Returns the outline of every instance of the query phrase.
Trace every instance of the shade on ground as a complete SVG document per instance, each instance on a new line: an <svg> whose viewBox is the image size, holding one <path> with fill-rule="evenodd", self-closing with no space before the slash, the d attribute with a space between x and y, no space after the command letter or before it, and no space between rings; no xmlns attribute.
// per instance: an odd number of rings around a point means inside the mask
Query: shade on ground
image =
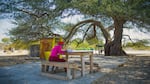
<svg viewBox="0 0 150 84"><path fill-rule="evenodd" d="M108 56L110 57L100 56L95 56L94 58L94 62L98 63L102 70L102 71L91 74L87 74L83 77L79 77L75 79L71 80L60 80L47 77L43 76L41 76L41 72L40 68L41 68L40 62L24 64L20 64L12 66L6 67L0 67L0 84L89 84L94 80L97 78L101 77L105 74L110 70L127 61L127 59L123 57L114 57Z"/></svg>

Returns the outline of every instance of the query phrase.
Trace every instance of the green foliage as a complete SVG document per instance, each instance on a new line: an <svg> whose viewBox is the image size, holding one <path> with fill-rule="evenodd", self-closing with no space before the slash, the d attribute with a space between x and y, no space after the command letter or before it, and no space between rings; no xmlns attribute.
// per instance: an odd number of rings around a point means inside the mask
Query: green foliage
<svg viewBox="0 0 150 84"><path fill-rule="evenodd" d="M100 40L94 43L90 44L89 43L88 41L83 41L83 42L78 44L79 39L77 39L73 40L69 45L68 48L72 49L81 50L90 50L95 49L97 44L101 45L105 45L104 44L102 40Z"/></svg>
<svg viewBox="0 0 150 84"><path fill-rule="evenodd" d="M64 17L65 16L61 16L64 10L64 9L68 7L67 2L69 1L53 0L37 0L39 1L33 0L20 0L22 1L14 0L2 1L4 0L0 1L0 4L4 4L2 5L0 5L0 11L4 10L3 13L3 14L8 12L4 11L7 10L15 20L14 24L18 25L17 27L12 29L9 33L13 36L14 39L28 41L32 41L39 40L41 38L46 38L52 36L55 31L57 27L55 26L59 24L60 24L60 17Z"/></svg>
<svg viewBox="0 0 150 84"><path fill-rule="evenodd" d="M18 50L21 49L27 49L28 48L28 44L23 42L24 41L18 41L20 40L13 42L11 45L12 47Z"/></svg>
<svg viewBox="0 0 150 84"><path fill-rule="evenodd" d="M146 26L147 25L149 25L150 19L149 20L150 16L149 12L150 12L149 6L150 8L149 1L147 0L137 0L139 1L135 0L73 0L72 2L75 7L76 8L82 13L85 15L95 16L98 17L100 16L100 18L103 17L107 17L112 18L116 17L124 19L126 21L130 21L139 25L139 26L143 26L145 25L141 25L141 24L145 24L146 29L149 30L149 28L150 27Z"/></svg>
<svg viewBox="0 0 150 84"><path fill-rule="evenodd" d="M140 40L134 43L129 43L131 42L127 43L126 47L130 47L136 49L150 49L150 46L146 46L149 44L150 44L148 41L149 40Z"/></svg>
<svg viewBox="0 0 150 84"><path fill-rule="evenodd" d="M94 47L93 45L89 45L88 42L84 41L83 43L79 44L79 45L76 42L72 42L70 46L71 49L76 49L76 50L90 50L90 49L93 49ZM78 46L77 46L78 45Z"/></svg>
<svg viewBox="0 0 150 84"><path fill-rule="evenodd" d="M98 39L97 38L93 38L91 39L87 39L87 41L89 44L93 44L98 43Z"/></svg>
<svg viewBox="0 0 150 84"><path fill-rule="evenodd" d="M2 38L2 42L6 44L9 44L10 42L10 38Z"/></svg>
<svg viewBox="0 0 150 84"><path fill-rule="evenodd" d="M31 45L38 44L40 43L37 41L33 41L27 42L20 40L16 40L11 43L13 44L10 44L10 46L18 50L21 49L29 49Z"/></svg>

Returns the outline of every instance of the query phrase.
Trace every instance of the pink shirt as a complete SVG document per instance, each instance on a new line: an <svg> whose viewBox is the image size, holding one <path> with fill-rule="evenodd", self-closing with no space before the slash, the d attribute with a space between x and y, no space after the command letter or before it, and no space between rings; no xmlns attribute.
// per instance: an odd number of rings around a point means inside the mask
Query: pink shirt
<svg viewBox="0 0 150 84"><path fill-rule="evenodd" d="M60 54L64 54L64 51L62 51L62 46L61 45L57 45L52 49L51 53L50 58L55 57L56 57Z"/></svg>

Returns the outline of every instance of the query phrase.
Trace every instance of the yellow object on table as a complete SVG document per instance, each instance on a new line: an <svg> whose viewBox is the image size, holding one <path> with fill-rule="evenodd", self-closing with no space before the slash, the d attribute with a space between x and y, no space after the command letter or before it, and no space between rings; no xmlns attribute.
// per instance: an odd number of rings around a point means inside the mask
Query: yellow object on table
<svg viewBox="0 0 150 84"><path fill-rule="evenodd" d="M62 59L64 57L61 55L59 55L59 59Z"/></svg>

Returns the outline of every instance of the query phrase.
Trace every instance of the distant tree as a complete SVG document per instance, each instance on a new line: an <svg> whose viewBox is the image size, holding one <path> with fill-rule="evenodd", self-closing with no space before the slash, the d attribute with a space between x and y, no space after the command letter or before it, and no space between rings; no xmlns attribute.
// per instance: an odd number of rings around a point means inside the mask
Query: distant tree
<svg viewBox="0 0 150 84"><path fill-rule="evenodd" d="M31 42L27 42L20 40L16 40L12 42L10 46L16 49L16 50L23 49L29 49L29 48L31 44Z"/></svg>
<svg viewBox="0 0 150 84"><path fill-rule="evenodd" d="M10 38L2 38L2 42L6 44L9 44L10 42Z"/></svg>
<svg viewBox="0 0 150 84"><path fill-rule="evenodd" d="M15 40L19 39L17 40L31 41L38 40L41 38L46 38L52 36L59 27L60 24L62 24L60 21L60 17L66 17L62 15L64 8L66 8L67 4L63 4L64 3L63 1L61 6L56 4L59 3L59 2L51 0L37 0L39 1L33 0L1 0L0 3L0 13L2 17L7 17L4 15L9 15L10 17L8 18L14 18L15 20L13 23L19 26L16 26L18 27L11 29L9 33L14 37L11 37L15 39Z"/></svg>
<svg viewBox="0 0 150 84"><path fill-rule="evenodd" d="M128 47L144 47L148 45L149 43L150 45L150 42L147 40L139 40L133 43L128 42L126 45Z"/></svg>

